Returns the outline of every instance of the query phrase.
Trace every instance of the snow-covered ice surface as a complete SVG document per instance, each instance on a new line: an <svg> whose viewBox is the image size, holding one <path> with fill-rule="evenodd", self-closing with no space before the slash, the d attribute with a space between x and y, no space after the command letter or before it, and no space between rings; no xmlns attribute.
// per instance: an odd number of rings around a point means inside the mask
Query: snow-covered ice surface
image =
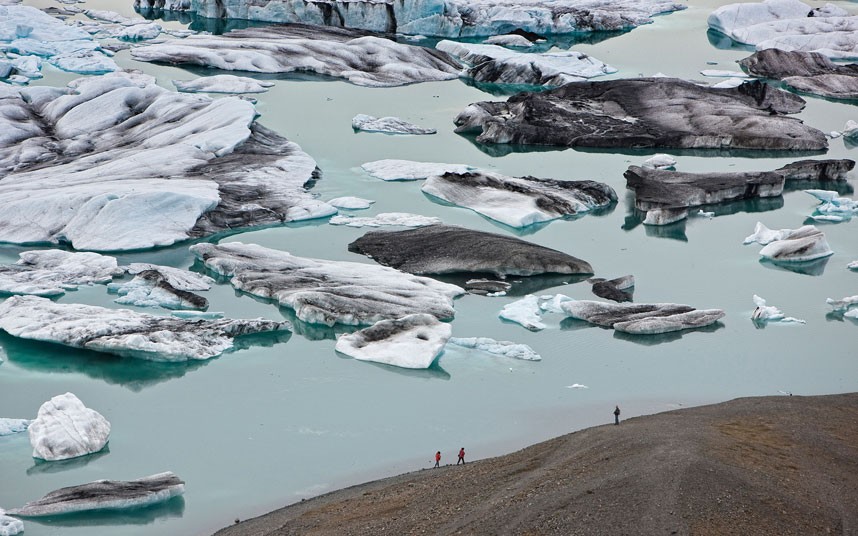
<svg viewBox="0 0 858 536"><path fill-rule="evenodd" d="M230 279L231 284L238 289L260 297L276 301L279 305L292 308L301 321L332 326L337 323L350 325L373 324L381 320L401 318L409 314L426 313L444 321L454 317L453 298L465 293L462 288L425 277L416 276L378 265L297 257L286 252L270 249L258 245L233 242L218 245L203 243L192 246L190 251L211 270Z"/></svg>
<svg viewBox="0 0 858 536"><path fill-rule="evenodd" d="M460 71L457 62L443 53L345 29L297 24L285 26L265 26L232 31L222 35L194 35L183 39L137 47L130 51L135 60L200 66L224 70L268 73L311 72L345 79L357 85L375 87L397 86L411 83L455 79Z"/></svg>
<svg viewBox="0 0 858 536"><path fill-rule="evenodd" d="M34 7L17 5L0 5L0 46L7 51L24 56L34 55L39 56L60 69L83 74L95 74L113 71L119 69L114 61L103 53L99 45L90 34L49 15Z"/></svg>
<svg viewBox="0 0 858 536"><path fill-rule="evenodd" d="M189 81L185 81L173 80L173 84L179 92L195 93L199 92L216 93L243 94L250 93L262 93L268 91L268 88L274 86L274 82L258 80L251 78L225 74L219 75L205 76Z"/></svg>
<svg viewBox="0 0 858 536"><path fill-rule="evenodd" d="M617 69L581 52L566 50L551 51L543 53L518 52L497 45L464 43L444 40L437 43L436 48L457 58L469 66L461 74L478 82L503 84L545 86L559 86L570 82L583 81L595 77L615 73Z"/></svg>
<svg viewBox="0 0 858 536"><path fill-rule="evenodd" d="M810 217L815 220L819 221L838 222L848 221L858 213L858 202L850 198L840 197L837 191L819 190L804 190L804 192L816 198L820 203L814 210Z"/></svg>
<svg viewBox="0 0 858 536"><path fill-rule="evenodd" d="M445 173L464 173L477 170L473 166L461 164L431 163L406 160L390 159L385 159L362 164L361 168L373 177L387 181L405 181L422 180L434 175L441 175Z"/></svg>
<svg viewBox="0 0 858 536"><path fill-rule="evenodd" d="M806 225L796 229L789 229L771 230L761 223L757 222L754 233L745 238L744 245L756 242L764 246L759 253L761 257L774 261L783 262L803 262L823 258L833 254L823 232L811 225Z"/></svg>
<svg viewBox="0 0 858 536"><path fill-rule="evenodd" d="M528 345L506 341L498 341L492 338L480 337L463 338L457 337L451 337L448 342L462 347L469 348L494 355L523 360L535 361L539 361L543 358L538 354Z"/></svg>
<svg viewBox="0 0 858 536"><path fill-rule="evenodd" d="M382 320L369 327L350 334L341 335L337 341L335 350L359 360L376 362L411 369L428 369L442 351L452 332L451 324L441 322L434 316L427 314L412 314L398 319Z"/></svg>
<svg viewBox="0 0 858 536"><path fill-rule="evenodd" d="M791 317L786 317L781 310L773 306L767 305L766 300L757 295L753 295L753 300L756 307L752 313L751 318L756 322L766 322L775 321L785 323L798 323L805 324L807 321Z"/></svg>
<svg viewBox="0 0 858 536"><path fill-rule="evenodd" d="M0 508L0 536L13 536L19 534L24 531L24 526L21 520L5 515L5 511Z"/></svg>
<svg viewBox="0 0 858 536"><path fill-rule="evenodd" d="M369 209L375 201L358 197L350 196L345 196L329 200L328 203L338 209L357 210Z"/></svg>
<svg viewBox="0 0 858 536"><path fill-rule="evenodd" d="M0 418L0 436L9 435L26 431L31 421L26 419L8 418Z"/></svg>
<svg viewBox="0 0 858 536"><path fill-rule="evenodd" d="M187 320L171 317L162 317L121 309L109 309L91 305L56 303L44 298L29 296L14 296L0 304L0 329L17 337L155 361L181 361L209 359L233 348L235 336L286 330L290 328L288 322L277 322L260 319L252 320Z"/></svg>
<svg viewBox="0 0 858 536"><path fill-rule="evenodd" d="M213 18L220 17L278 22L318 24L339 24L346 27L382 32L452 37L487 36L506 33L518 29L539 34L562 34L574 32L626 30L652 22L652 15L686 9L683 3L660 0L375 0L371 1L337 0L321 2L307 2L303 0L191 0L191 10L204 17ZM339 20L331 18L331 12L336 13Z"/></svg>
<svg viewBox="0 0 858 536"><path fill-rule="evenodd" d="M50 461L64 460L97 452L103 449L109 438L111 426L108 420L98 412L86 407L72 392L55 396L41 406L35 419L28 428L30 442L33 447L33 457Z"/></svg>
<svg viewBox="0 0 858 536"><path fill-rule="evenodd" d="M361 131L394 134L400 134L423 135L435 134L438 130L431 128L424 128L399 118L390 116L379 118L364 114L358 114L352 120L352 129Z"/></svg>
<svg viewBox="0 0 858 536"><path fill-rule="evenodd" d="M428 177L422 187L422 191L452 204L465 207L512 227L520 228L537 223L573 216L609 206L617 200L616 192L608 185L594 181L566 181L528 177L511 177L489 172L470 172L466 173L448 173Z"/></svg>
<svg viewBox="0 0 858 536"><path fill-rule="evenodd" d="M541 318L539 300L537 296L533 295L529 295L521 299L508 304L503 307L499 314L500 318L519 324L531 331L538 331L546 328Z"/></svg>
<svg viewBox="0 0 858 536"><path fill-rule="evenodd" d="M83 285L111 282L113 277L124 273L124 269L119 267L115 258L88 252L70 252L59 250L32 250L19 253L20 259L13 265L0 265L0 292L12 294L28 294L40 296L56 296Z"/></svg>
<svg viewBox="0 0 858 536"><path fill-rule="evenodd" d="M725 5L713 11L708 20L709 27L726 35L738 43L755 46L757 50L773 48L789 51L819 52L831 58L844 59L858 58L858 16L850 16L849 11L828 3L821 8L815 8L798 0L766 0L762 2L741 3Z"/></svg>
<svg viewBox="0 0 858 536"><path fill-rule="evenodd" d="M145 249L235 228L260 226L332 215L337 209L313 198L303 186L315 176L316 163L295 144L255 123L256 111L251 103L238 98L212 99L204 96L176 93L159 87L149 75L116 72L98 77L77 79L66 87L0 88L0 184L0 241L23 244L68 242L77 249L110 250Z"/></svg>
<svg viewBox="0 0 858 536"><path fill-rule="evenodd" d="M647 304L613 303L582 300L565 301L561 307L568 316L589 322L602 327L610 327L617 331L638 335L652 335L704 327L714 323L724 316L724 311L719 309L698 310L686 305L666 303Z"/></svg>
<svg viewBox="0 0 858 536"><path fill-rule="evenodd" d="M82 485L63 488L51 492L38 500L29 502L20 508L9 510L9 514L26 517L54 516L96 510L119 510L139 508L163 502L184 493L184 482L171 472L164 472L136 480L126 481L99 480Z"/></svg>
<svg viewBox="0 0 858 536"><path fill-rule="evenodd" d="M395 213L382 213L369 217L358 217L347 215L338 215L334 216L330 219L329 223L333 225L342 225L352 227L373 227L390 226L419 227L443 223L438 217L431 217L414 214L397 212Z"/></svg>

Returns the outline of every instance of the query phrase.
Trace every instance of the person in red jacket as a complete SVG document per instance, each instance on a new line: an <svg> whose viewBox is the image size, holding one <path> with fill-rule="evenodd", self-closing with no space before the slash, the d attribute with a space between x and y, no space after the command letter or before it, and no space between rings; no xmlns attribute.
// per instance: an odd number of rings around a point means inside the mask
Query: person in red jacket
<svg viewBox="0 0 858 536"><path fill-rule="evenodd" d="M465 458L464 460L465 454L465 450L463 446L458 453L458 458L457 465L459 465L459 463L465 464Z"/></svg>

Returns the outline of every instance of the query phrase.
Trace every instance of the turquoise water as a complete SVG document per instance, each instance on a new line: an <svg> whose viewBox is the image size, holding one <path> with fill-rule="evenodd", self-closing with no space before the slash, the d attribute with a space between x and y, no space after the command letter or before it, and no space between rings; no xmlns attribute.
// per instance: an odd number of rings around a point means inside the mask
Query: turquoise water
<svg viewBox="0 0 858 536"><path fill-rule="evenodd" d="M323 200L350 194L378 201L361 215L398 211L439 217L447 223L502 233L514 232L467 210L434 203L420 192L420 183L386 183L364 175L358 167L382 157L469 164L507 174L608 182L621 198L611 211L522 231L523 238L588 260L601 278L634 274L636 302L673 302L726 310L726 316L712 329L653 337L628 337L555 316L545 316L549 328L536 334L496 318L502 306L518 298L465 296L457 300L453 336L483 336L529 344L544 358L541 362L522 362L451 349L428 371L410 371L347 359L334 353L335 330L298 324L292 336L258 339L253 346L206 362L187 364L150 363L0 337L6 361L0 365L0 417L33 418L42 402L69 390L113 423L108 452L62 463L36 463L26 433L0 438L0 507L13 508L55 489L102 478L131 479L171 469L187 482L185 498L131 513L92 515L25 521L27 535L207 534L225 525L316 494L361 481L431 466L437 449L449 463L462 445L473 459L500 454L565 432L612 421L613 406L619 403L624 418L744 396L858 391L858 361L854 352L858 324L829 315L825 299L858 294L858 274L849 272L845 264L858 258L855 222L821 226L835 254L808 276L758 261L759 246L741 245L758 220L773 228L797 228L814 209L814 198L796 190L769 204L738 204L718 209L715 219L693 219L663 229L644 228L634 217L622 174L630 164L640 164L650 153L561 150L522 152L486 151L452 132L454 116L471 102L500 99L456 80L377 90L305 76L273 78L277 86L257 97L260 122L295 141L317 160L324 176L313 189ZM612 39L574 46L620 69L614 77L660 73L701 80L700 69L733 69L747 51L717 48L706 32L706 16L721 2L709 0ZM345 248L366 230L328 225L325 220L226 236L219 240L251 242L309 257L370 262ZM683 171L771 170L798 158L768 155L755 157L673 153ZM207 293L212 309L233 317L293 318L290 313L220 285ZM400 137L353 132L349 124L356 113L396 116L439 131L437 135ZM825 132L841 129L847 119L858 119L857 106L811 98L800 118ZM754 293L808 324L756 328L750 319ZM188 268L194 260L185 245L118 256L121 263L142 261ZM137 62L121 51L118 63L155 75L162 86L197 76L186 70ZM539 279L527 290L541 295L561 292L580 299L592 299L588 284ZM59 300L117 307L103 285L68 293ZM836 138L825 157L856 159L858 151ZM48 70L40 84L60 85L78 76ZM133 13L129 5L99 0L85 6ZM14 262L21 247L0 247L1 262ZM836 2L854 12L854 2ZM568 389L577 382L590 389Z"/></svg>

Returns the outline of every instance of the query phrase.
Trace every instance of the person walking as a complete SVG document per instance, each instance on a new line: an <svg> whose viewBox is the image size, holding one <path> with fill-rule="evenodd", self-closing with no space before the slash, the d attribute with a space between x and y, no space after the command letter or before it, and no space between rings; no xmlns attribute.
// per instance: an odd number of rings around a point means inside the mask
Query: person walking
<svg viewBox="0 0 858 536"><path fill-rule="evenodd" d="M440 463L441 457L441 452L439 451L437 451L435 455L435 463L434 467L437 468L438 468Z"/></svg>
<svg viewBox="0 0 858 536"><path fill-rule="evenodd" d="M615 406L615 410L613 412L615 419L615 425L618 425L619 423L619 416L621 412L619 407L618 406Z"/></svg>
<svg viewBox="0 0 858 536"><path fill-rule="evenodd" d="M459 465L459 463L465 464L465 458L464 460L465 454L465 450L463 446L458 453L458 458L457 465Z"/></svg>

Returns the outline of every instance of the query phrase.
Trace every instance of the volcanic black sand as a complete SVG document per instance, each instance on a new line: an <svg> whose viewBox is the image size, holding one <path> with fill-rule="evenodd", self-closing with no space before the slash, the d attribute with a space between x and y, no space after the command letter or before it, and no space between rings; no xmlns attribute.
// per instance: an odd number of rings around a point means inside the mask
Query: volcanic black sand
<svg viewBox="0 0 858 536"><path fill-rule="evenodd" d="M216 535L349 535L384 534L637 535L676 534L715 535L801 535L858 534L858 393L844 395L743 398L719 404L667 412L575 432L499 457L405 474L332 492L223 529Z"/></svg>

